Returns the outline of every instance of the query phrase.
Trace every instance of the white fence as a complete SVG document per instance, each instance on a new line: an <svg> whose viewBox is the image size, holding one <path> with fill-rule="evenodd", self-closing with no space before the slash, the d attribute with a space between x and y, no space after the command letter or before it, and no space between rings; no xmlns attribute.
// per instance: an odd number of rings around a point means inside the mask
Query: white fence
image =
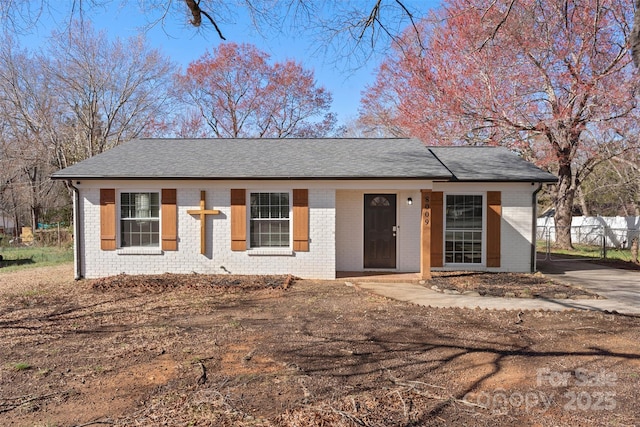
<svg viewBox="0 0 640 427"><path fill-rule="evenodd" d="M632 240L640 235L640 217L633 216L623 217L590 217L578 216L572 218L571 231L572 242L575 243L609 248L628 249L631 247ZM548 240L555 243L555 237L556 229L554 219L550 217L537 218L537 236L538 240Z"/></svg>

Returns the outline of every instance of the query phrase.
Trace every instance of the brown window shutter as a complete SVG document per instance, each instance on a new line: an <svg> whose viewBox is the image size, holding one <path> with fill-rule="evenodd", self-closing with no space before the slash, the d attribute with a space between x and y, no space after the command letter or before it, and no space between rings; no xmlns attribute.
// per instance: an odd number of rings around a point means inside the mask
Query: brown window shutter
<svg viewBox="0 0 640 427"><path fill-rule="evenodd" d="M176 189L162 189L161 198L161 204L162 226L161 232L162 250L169 251L177 251L177 193Z"/></svg>
<svg viewBox="0 0 640 427"><path fill-rule="evenodd" d="M293 250L304 252L309 251L309 217L308 194L308 189L293 189Z"/></svg>
<svg viewBox="0 0 640 427"><path fill-rule="evenodd" d="M500 246L501 236L501 192L497 191L489 191L487 194L487 229L486 246L487 250L486 263L487 267L500 267L501 250Z"/></svg>
<svg viewBox="0 0 640 427"><path fill-rule="evenodd" d="M443 192L432 192L431 197L431 267L443 267L443 239L444 235L443 218Z"/></svg>
<svg viewBox="0 0 640 427"><path fill-rule="evenodd" d="M231 251L245 251L247 247L246 216L247 212L246 205L246 189L230 189L231 197Z"/></svg>
<svg viewBox="0 0 640 427"><path fill-rule="evenodd" d="M100 189L100 228L101 250L116 250L116 205L115 203L116 193L115 189Z"/></svg>

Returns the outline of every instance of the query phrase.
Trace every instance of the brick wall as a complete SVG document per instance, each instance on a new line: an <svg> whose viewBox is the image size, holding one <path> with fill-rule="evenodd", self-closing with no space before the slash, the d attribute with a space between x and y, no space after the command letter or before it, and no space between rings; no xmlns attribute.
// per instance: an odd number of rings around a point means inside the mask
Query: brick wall
<svg viewBox="0 0 640 427"><path fill-rule="evenodd" d="M339 271L360 271L363 267L363 192L358 190L338 190L336 193L336 269Z"/></svg>
<svg viewBox="0 0 640 427"><path fill-rule="evenodd" d="M532 222L532 189L529 184L519 190L515 188L502 192L502 215L501 252L501 271L518 272L529 272L531 268Z"/></svg>
<svg viewBox="0 0 640 427"><path fill-rule="evenodd" d="M99 183L80 186L80 207L83 212L82 225L85 231L81 244L84 249L83 274L86 278L102 277L121 273L134 274L187 273L216 274L229 272L235 274L291 274L305 278L331 279L335 277L335 190L316 188L309 190L310 230L310 252L290 252L286 255L257 255L255 251L232 252L230 235L230 188L243 188L241 184L230 186L215 185L191 187L184 184L177 186L178 222L178 251L138 250L101 251L100 246L100 228ZM199 208L200 190L206 190L207 209L220 209L220 215L206 217L206 235L207 249L204 255L200 254L200 222L198 216L188 214L186 210ZM117 188L124 191L158 191L162 188L175 188L175 183L161 185L157 183L146 182L135 184L101 184L105 188ZM260 189L266 191L285 191L291 189L278 185Z"/></svg>
<svg viewBox="0 0 640 427"><path fill-rule="evenodd" d="M531 248L533 224L532 195L537 186L525 183L440 183L433 186L435 191L441 191L445 193L468 194L482 194L486 196L486 191L501 191L502 214L501 221L501 268L489 268L477 267L489 271L522 272L529 272L531 268Z"/></svg>
<svg viewBox="0 0 640 427"><path fill-rule="evenodd" d="M420 271L420 188L431 188L431 182L369 182L370 189L356 188L363 182L309 182L302 186L296 183L295 188L309 187L310 235L310 251L275 255L256 255L257 251L231 252L230 225L230 188L245 188L249 191L289 191L294 187L287 181L263 183L258 181L226 182L212 182L182 181L178 182L144 181L132 183L101 183L97 181L85 181L80 186L81 227L85 238L80 242L84 254L82 274L86 277L99 277L123 273L132 274L187 273L216 274L229 272L235 274L292 274L305 278L333 279L336 271L363 271L363 206L365 193L392 193L397 195L397 270L404 272ZM177 188L178 220L178 251L153 251L144 253L124 254L120 251L100 251L100 220L99 191L101 187L129 191L158 191L162 188ZM531 194L535 187L528 183L503 184L433 183L434 191L484 194L488 191L502 191L501 267L489 271L529 271L532 228ZM187 209L198 209L201 189L206 191L207 201L206 209L220 209L220 215L206 217L206 229L207 252L200 255L200 222L198 217L187 214ZM414 201L412 205L406 204L409 197Z"/></svg>

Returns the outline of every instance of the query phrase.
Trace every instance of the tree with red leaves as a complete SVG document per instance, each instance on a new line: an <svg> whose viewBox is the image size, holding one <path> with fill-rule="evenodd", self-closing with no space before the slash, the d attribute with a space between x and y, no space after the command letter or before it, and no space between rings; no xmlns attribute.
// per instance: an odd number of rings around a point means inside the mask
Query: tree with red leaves
<svg viewBox="0 0 640 427"><path fill-rule="evenodd" d="M428 145L449 144L504 145L556 173L559 179L553 194L558 246L571 247L570 227L576 190L593 169L603 161L638 148L638 127L640 112L635 102L640 82L633 68L628 42L633 16L633 0L496 0L488 7L483 0L448 0L439 11L421 22L422 42L394 50L380 66L376 82L366 90L361 109L361 117L370 123L381 124L420 138Z"/></svg>
<svg viewBox="0 0 640 427"><path fill-rule="evenodd" d="M241 137L271 138L326 136L333 130L336 120L334 114L329 112L332 100L331 94L322 87L317 87L312 71L306 70L297 62L290 60L272 65L268 64L269 56L252 45L245 44L225 43L189 65L185 73L176 77L174 92L179 100L183 103L192 131L203 131L193 127L194 122L191 108L197 109L211 136L236 138Z"/></svg>

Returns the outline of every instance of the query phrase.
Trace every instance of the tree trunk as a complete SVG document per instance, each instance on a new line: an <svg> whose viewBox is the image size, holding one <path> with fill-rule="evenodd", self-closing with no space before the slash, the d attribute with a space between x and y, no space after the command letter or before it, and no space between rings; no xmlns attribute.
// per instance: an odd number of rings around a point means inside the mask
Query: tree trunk
<svg viewBox="0 0 640 427"><path fill-rule="evenodd" d="M631 248L631 258L632 262L637 263L639 263L638 257L639 251L639 242L640 236L636 236L632 239Z"/></svg>
<svg viewBox="0 0 640 427"><path fill-rule="evenodd" d="M584 216L592 216L587 202L582 187L578 187L577 190L577 195L581 208L583 217Z"/></svg>
<svg viewBox="0 0 640 427"><path fill-rule="evenodd" d="M39 217L40 207L38 206L32 206L31 209L31 213L32 225L34 236L36 231L38 227Z"/></svg>
<svg viewBox="0 0 640 427"><path fill-rule="evenodd" d="M18 209L14 207L13 213L14 219L14 226L13 237L17 239L20 235L20 230L19 221L20 219L17 210Z"/></svg>
<svg viewBox="0 0 640 427"><path fill-rule="evenodd" d="M13 237L17 239L21 235L20 226L20 218L18 210L18 204L16 199L16 195L13 189L11 189L10 192L12 212L14 217L14 230ZM9 183L14 185L15 181L14 180L10 180ZM14 187L9 187L12 188Z"/></svg>
<svg viewBox="0 0 640 427"><path fill-rule="evenodd" d="M571 232L572 212L575 193L575 189L572 177L572 172L570 166L561 164L558 173L557 193L554 203L555 212L554 216L556 231L556 246L562 249L573 249L571 238Z"/></svg>

